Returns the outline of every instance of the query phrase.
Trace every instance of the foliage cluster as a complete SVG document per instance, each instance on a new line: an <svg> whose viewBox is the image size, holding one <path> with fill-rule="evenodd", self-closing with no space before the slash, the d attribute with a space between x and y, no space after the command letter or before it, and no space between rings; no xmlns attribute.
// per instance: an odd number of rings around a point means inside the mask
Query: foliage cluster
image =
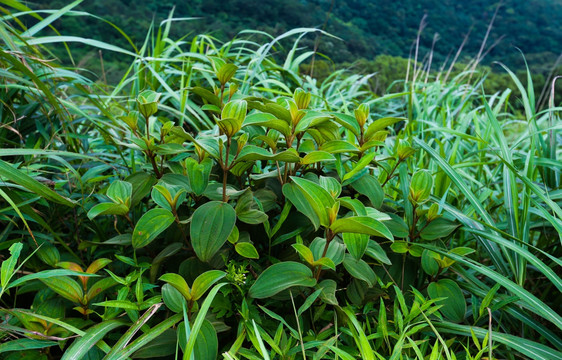
<svg viewBox="0 0 562 360"><path fill-rule="evenodd" d="M448 81L429 81L419 70L402 91L376 98L368 87L370 77L335 71L322 82L298 72L313 52L300 49L300 40L318 30L296 29L260 44L242 37L223 43L203 34L179 40L171 38L172 19L149 33L143 46L134 52L85 38L80 42L133 57L125 76L115 87L103 89L76 73L44 61L42 44L72 40L65 37L41 36L41 31L66 13L62 9L26 29L16 15L0 21L2 77L0 144L0 248L2 252L0 306L0 354L6 358L121 359L133 358L236 359L474 359L509 358L553 359L562 357L562 332L560 267L562 223L558 107L537 113L531 75L526 88L509 69L505 69L523 101L523 114L512 114L506 105L512 89L485 95L481 81L471 85L469 72L459 73ZM271 55L280 42L293 41L284 57ZM25 6L8 2L27 13Z"/></svg>

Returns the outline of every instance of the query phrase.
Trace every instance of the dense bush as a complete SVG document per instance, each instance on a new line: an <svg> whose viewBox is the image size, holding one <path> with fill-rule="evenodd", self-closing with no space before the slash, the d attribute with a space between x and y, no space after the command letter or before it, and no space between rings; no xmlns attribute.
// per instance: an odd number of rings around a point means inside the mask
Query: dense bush
<svg viewBox="0 0 562 360"><path fill-rule="evenodd" d="M169 38L171 20L149 34L147 45L130 55L133 61L124 78L109 90L43 59L41 44L72 39L39 37L40 26L26 30L2 22L2 124L0 128L1 265L0 353L7 358L122 359L130 358L239 359L459 359L510 358L554 359L562 357L560 253L561 218L559 125L555 107L537 114L531 77L526 88L513 73L507 72L522 98L523 113L507 113L510 88L487 96L480 83L467 84L470 74L460 72L447 82L418 80L404 83L404 91L377 97L369 90L369 77L336 70L322 82L299 73L299 68L313 53L299 51L299 40L314 29L296 30L258 44L242 37L223 44L205 35L175 41ZM293 40L288 54L272 56L274 48ZM90 42L125 54L126 50ZM45 26L55 19L49 17L38 24Z"/></svg>

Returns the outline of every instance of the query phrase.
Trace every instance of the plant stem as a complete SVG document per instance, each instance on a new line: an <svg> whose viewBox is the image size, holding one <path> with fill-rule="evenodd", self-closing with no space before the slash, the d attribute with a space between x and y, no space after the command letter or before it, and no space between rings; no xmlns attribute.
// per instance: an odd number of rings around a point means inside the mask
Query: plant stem
<svg viewBox="0 0 562 360"><path fill-rule="evenodd" d="M393 178L394 173L396 170L398 166L401 162L400 158L395 164L394 166L389 173L388 177L386 179L381 185L381 187L384 187L387 182L391 179Z"/></svg>
<svg viewBox="0 0 562 360"><path fill-rule="evenodd" d="M223 165L223 194L222 198L223 202L227 202L228 200L227 193L226 195L227 180L229 169L228 159L230 151L231 143L231 138L227 136L227 143L226 148L225 159Z"/></svg>
<svg viewBox="0 0 562 360"><path fill-rule="evenodd" d="M329 246L330 242L332 241L336 234L334 233L329 229L327 229L326 232L326 242L321 258L325 257L327 253ZM320 277L322 269L322 265L318 265L316 270L315 279L318 281Z"/></svg>

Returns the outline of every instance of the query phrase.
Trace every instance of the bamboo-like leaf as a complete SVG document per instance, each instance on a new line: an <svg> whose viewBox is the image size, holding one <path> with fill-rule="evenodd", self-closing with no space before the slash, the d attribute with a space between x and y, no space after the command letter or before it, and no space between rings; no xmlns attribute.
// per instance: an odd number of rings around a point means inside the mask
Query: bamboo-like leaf
<svg viewBox="0 0 562 360"><path fill-rule="evenodd" d="M118 320L108 320L93 326L86 331L82 337L76 339L68 349L64 353L61 360L70 360L83 358L90 349L99 341L103 339L107 333L118 327L126 324L122 321Z"/></svg>
<svg viewBox="0 0 562 360"><path fill-rule="evenodd" d="M478 198L473 193L467 185L465 181L452 167L448 162L444 159L432 148L427 144L419 139L415 139L415 143L421 147L433 158L434 158L440 167L449 177L466 197L469 202L477 212L484 222L492 226L493 226L493 221L490 215L485 209ZM508 272L505 262L497 246L493 243L487 240L482 240L482 243L486 249L495 265L501 272L503 274L507 274Z"/></svg>
<svg viewBox="0 0 562 360"><path fill-rule="evenodd" d="M494 342L497 342L507 346L533 359L542 360L562 359L562 352L556 350L544 345L527 339L512 335L494 331L492 337L493 335ZM471 330L480 339L482 339L489 335L488 330L477 327L470 326L445 322L436 322L435 327L442 332L466 336L470 336Z"/></svg>
<svg viewBox="0 0 562 360"><path fill-rule="evenodd" d="M125 347L138 331L156 312L162 304L155 305L144 313L133 326L130 327L116 343L112 346L112 350L105 357L109 359L113 357Z"/></svg>
<svg viewBox="0 0 562 360"><path fill-rule="evenodd" d="M499 283L513 294L519 297L527 309L549 321L562 330L562 317L549 306L525 289L502 275L492 270L486 266L475 262L465 257L460 256L456 254L448 252L436 247L423 244L418 245L448 257L467 266L483 275L488 277L497 283Z"/></svg>
<svg viewBox="0 0 562 360"><path fill-rule="evenodd" d="M133 353L149 343L165 331L173 326L182 319L182 314L175 314L158 324L154 326L148 331L139 337L131 343L126 347L114 354L110 357L108 356L104 357L104 360L124 360L130 357Z"/></svg>
<svg viewBox="0 0 562 360"><path fill-rule="evenodd" d="M218 292L225 284L216 284L207 296L201 307L192 327L186 346L183 358L185 360L190 360L193 350L197 336L202 326L208 311L212 303Z"/></svg>
<svg viewBox="0 0 562 360"><path fill-rule="evenodd" d="M74 202L60 195L23 172L11 166L3 160L0 160L0 173L2 177L13 182L46 199L47 200L71 207L75 206Z"/></svg>

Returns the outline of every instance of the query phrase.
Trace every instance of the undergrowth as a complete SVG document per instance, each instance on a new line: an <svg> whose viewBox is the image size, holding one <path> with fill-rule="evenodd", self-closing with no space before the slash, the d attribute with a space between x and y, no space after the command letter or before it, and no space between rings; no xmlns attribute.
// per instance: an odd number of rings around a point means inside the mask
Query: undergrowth
<svg viewBox="0 0 562 360"><path fill-rule="evenodd" d="M512 89L487 95L482 75L469 70L444 81L417 68L399 91L378 98L369 89L369 77L338 70L321 82L298 71L314 52L299 47L299 41L317 29L295 29L276 38L248 30L225 44L205 34L176 40L168 37L174 18L150 29L144 45L130 50L71 36L41 37L41 31L70 10L73 4L43 19L20 3L1 1L16 8L0 22L2 91L0 95L0 247L2 254L0 301L0 352L5 359L123 359L130 358L239 359L562 359L561 257L560 125L555 105L537 113L531 74L524 85L508 68L504 68L521 97L522 113L509 105ZM48 43L81 43L130 56L132 63L121 81L111 86L94 82L48 60ZM38 17L37 23L27 30L19 18L30 15Z"/></svg>

